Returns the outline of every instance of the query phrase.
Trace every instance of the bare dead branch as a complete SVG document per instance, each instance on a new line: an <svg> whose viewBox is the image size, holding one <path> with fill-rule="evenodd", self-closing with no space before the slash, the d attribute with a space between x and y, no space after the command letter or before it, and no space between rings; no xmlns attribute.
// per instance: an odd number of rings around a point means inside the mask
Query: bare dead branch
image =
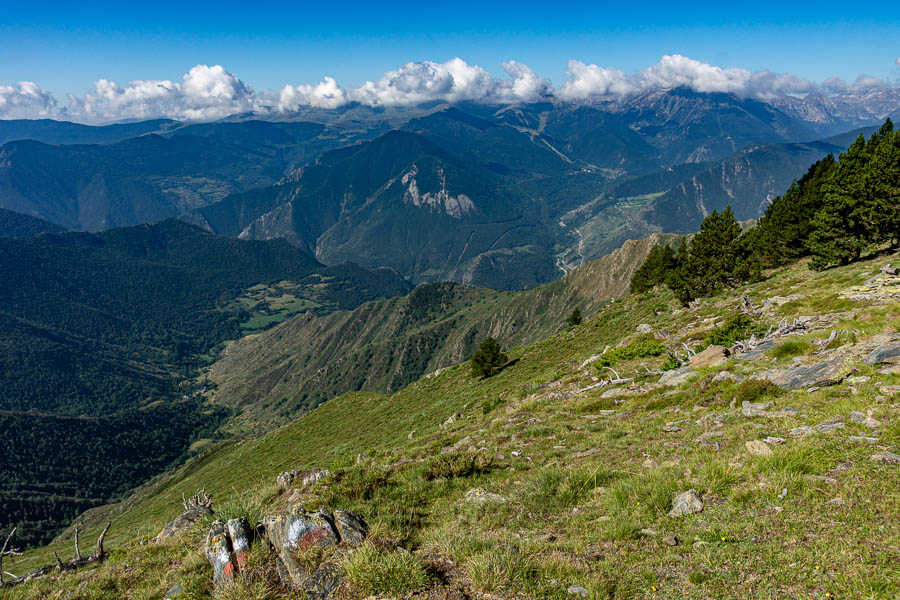
<svg viewBox="0 0 900 600"><path fill-rule="evenodd" d="M79 547L79 531L77 527L74 530L74 542L75 556L77 560L82 558Z"/></svg>
<svg viewBox="0 0 900 600"><path fill-rule="evenodd" d="M101 557L105 555L103 547L103 543L106 535L111 526L111 519L107 524L107 525L101 533L98 538L97 543L97 551L95 555L97 557Z"/></svg>

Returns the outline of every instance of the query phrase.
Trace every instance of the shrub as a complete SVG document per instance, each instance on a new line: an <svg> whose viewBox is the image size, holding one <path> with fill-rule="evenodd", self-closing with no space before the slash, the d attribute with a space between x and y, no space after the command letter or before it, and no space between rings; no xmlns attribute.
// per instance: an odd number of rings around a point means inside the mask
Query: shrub
<svg viewBox="0 0 900 600"><path fill-rule="evenodd" d="M601 356L593 363L594 367L599 369L610 366L622 361L648 357L658 356L665 352L666 348L661 342L651 337L642 337L626 346L619 348L612 349Z"/></svg>
<svg viewBox="0 0 900 600"><path fill-rule="evenodd" d="M568 318L567 321L569 327L573 327L582 324L583 318L580 309L576 306Z"/></svg>
<svg viewBox="0 0 900 600"><path fill-rule="evenodd" d="M764 325L756 322L747 315L743 313L739 313L730 318L724 323L708 332L704 340L704 345L718 345L728 347L732 346L737 341L750 338L753 335L764 335L769 328Z"/></svg>
<svg viewBox="0 0 900 600"><path fill-rule="evenodd" d="M770 381L754 379L749 379L742 382L738 387L735 400L738 405L744 402L756 402L765 397L776 397L784 395L785 391Z"/></svg>
<svg viewBox="0 0 900 600"><path fill-rule="evenodd" d="M453 452L436 456L427 464L424 476L426 480L433 480L441 478L459 478L487 472L492 466L492 457L482 452Z"/></svg>

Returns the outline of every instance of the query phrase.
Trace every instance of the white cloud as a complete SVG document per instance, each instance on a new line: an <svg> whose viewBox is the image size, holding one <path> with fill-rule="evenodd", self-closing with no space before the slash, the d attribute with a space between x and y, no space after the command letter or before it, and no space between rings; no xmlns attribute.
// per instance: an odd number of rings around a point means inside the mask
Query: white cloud
<svg viewBox="0 0 900 600"><path fill-rule="evenodd" d="M735 94L742 97L766 98L785 93L808 93L816 88L815 84L792 75L762 71L752 72L745 69L733 68L727 69L705 63L680 55L666 55L657 63L631 76L615 68L587 65L579 61L570 60L566 83L557 91L560 97L570 100L583 100L594 96L625 95L653 89L668 89L684 87L703 93L721 92Z"/></svg>
<svg viewBox="0 0 900 600"><path fill-rule="evenodd" d="M0 118L4 119L48 117L52 115L56 105L56 101L52 95L33 82L27 81L20 81L17 86L5 85L0 85Z"/></svg>
<svg viewBox="0 0 900 600"><path fill-rule="evenodd" d="M346 93L333 78L326 76L323 81L315 86L306 84L297 86L285 85L280 92L277 106L279 111L284 112L296 111L301 106L308 106L331 109L338 107L348 102Z"/></svg>
<svg viewBox="0 0 900 600"><path fill-rule="evenodd" d="M627 74L619 69L569 60L565 83L555 89L526 65L513 60L500 64L507 77L495 77L481 67L457 58L441 63L429 61L410 62L356 88L343 88L330 76L315 84L286 85L277 93L258 93L220 65L195 65L179 80L134 80L123 86L106 78L94 82L94 91L79 97L70 96L67 107L59 107L53 95L31 82L21 82L16 86L0 86L0 118L60 117L85 122L97 122L164 117L186 120L211 120L246 111L269 112L292 112L307 107L334 109L352 102L373 106L404 106L433 101L450 102L471 101L495 104L526 102L553 97L574 102L583 102L595 97L619 97L653 89L689 88L698 92L720 92L766 100L784 94L803 94L813 92L837 94L884 87L886 82L863 74L850 84L833 77L819 85L789 74L720 67L675 54L663 56L656 64L634 74Z"/></svg>
<svg viewBox="0 0 900 600"><path fill-rule="evenodd" d="M69 115L97 121L130 118L170 117L188 120L211 120L256 108L257 100L252 89L220 65L210 66L200 64L190 69L182 78L181 82L166 80L133 80L124 88L115 82L103 78L94 83L95 91L80 98L70 97Z"/></svg>

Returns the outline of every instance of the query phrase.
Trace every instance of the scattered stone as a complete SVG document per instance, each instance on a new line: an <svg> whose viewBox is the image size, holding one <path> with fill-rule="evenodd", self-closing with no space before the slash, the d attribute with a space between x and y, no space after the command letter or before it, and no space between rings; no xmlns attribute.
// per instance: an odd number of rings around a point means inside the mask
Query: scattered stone
<svg viewBox="0 0 900 600"><path fill-rule="evenodd" d="M442 424L442 428L450 425L454 423L457 419L461 418L462 415L459 413L455 413L451 415L447 418L447 420Z"/></svg>
<svg viewBox="0 0 900 600"><path fill-rule="evenodd" d="M884 451L872 455L871 459L875 461L880 462L884 464L900 464L900 455L898 455L888 451Z"/></svg>
<svg viewBox="0 0 900 600"><path fill-rule="evenodd" d="M837 479L827 476L821 475L817 475L807 474L802 476L806 480L815 483L823 483L830 486L837 484Z"/></svg>
<svg viewBox="0 0 900 600"><path fill-rule="evenodd" d="M676 536L672 535L670 536L666 536L662 538L663 543L664 543L670 546L678 546L679 544L679 540Z"/></svg>
<svg viewBox="0 0 900 600"><path fill-rule="evenodd" d="M713 378L712 382L717 383L727 381L739 381L738 376L734 374L729 371L721 371Z"/></svg>
<svg viewBox="0 0 900 600"><path fill-rule="evenodd" d="M885 363L896 364L900 364L900 341L883 345L874 350L862 360L868 364L880 364Z"/></svg>
<svg viewBox="0 0 900 600"><path fill-rule="evenodd" d="M647 469L651 469L658 466L658 461L651 457L647 457L642 463L642 467Z"/></svg>
<svg viewBox="0 0 900 600"><path fill-rule="evenodd" d="M816 426L815 430L820 433L829 433L845 426L844 422L826 422Z"/></svg>
<svg viewBox="0 0 900 600"><path fill-rule="evenodd" d="M769 456L773 455L773 452L769 445L762 441L758 440L753 440L745 442L745 447L750 454L761 456Z"/></svg>
<svg viewBox="0 0 900 600"><path fill-rule="evenodd" d="M571 454L569 458L576 459L585 458L599 453L599 450L595 448L592 448L587 450Z"/></svg>
<svg viewBox="0 0 900 600"><path fill-rule="evenodd" d="M339 510L335 510L333 517L333 521L341 542L350 547L356 547L362 544L368 534L368 524L358 515L349 511Z"/></svg>
<svg viewBox="0 0 900 600"><path fill-rule="evenodd" d="M773 402L752 403L748 401L742 401L741 413L746 417L765 416L768 414L767 409L773 405Z"/></svg>
<svg viewBox="0 0 900 600"><path fill-rule="evenodd" d="M729 354L725 347L716 345L711 345L704 350L696 354L690 358L689 365L694 368L705 367L713 367L721 365L727 362Z"/></svg>
<svg viewBox="0 0 900 600"><path fill-rule="evenodd" d="M879 373L883 375L887 375L900 374L900 363L895 365L891 365L883 368L879 370Z"/></svg>
<svg viewBox="0 0 900 600"><path fill-rule="evenodd" d="M866 427L872 429L877 428L881 425L880 421L879 421L870 415L868 415L863 423Z"/></svg>
<svg viewBox="0 0 900 600"><path fill-rule="evenodd" d="M649 334L654 332L654 328L648 324L639 324L636 329L636 333L641 334Z"/></svg>
<svg viewBox="0 0 900 600"><path fill-rule="evenodd" d="M642 528L639 533L644 536L649 537L654 537L658 535L657 531L651 528Z"/></svg>
<svg viewBox="0 0 900 600"><path fill-rule="evenodd" d="M465 493L465 498L467 502L478 504L485 503L501 503L506 502L506 498L498 494L488 492L482 488L473 488Z"/></svg>
<svg viewBox="0 0 900 600"><path fill-rule="evenodd" d="M709 542L703 541L695 541L692 545L692 547L697 548L703 547L704 546L709 545Z"/></svg>
<svg viewBox="0 0 900 600"><path fill-rule="evenodd" d="M852 411L849 416L850 420L856 423L864 423L866 419L866 415L864 413L857 411Z"/></svg>
<svg viewBox="0 0 900 600"><path fill-rule="evenodd" d="M777 495L778 499L783 500L785 499L788 493L788 489L787 488L783 488L781 492Z"/></svg>
<svg viewBox="0 0 900 600"><path fill-rule="evenodd" d="M756 374L754 378L767 380L783 388L790 390L806 389L817 386L827 386L837 384L850 375L853 369L851 361L847 357L838 356L827 361L807 366L798 366L783 370L777 369L766 371Z"/></svg>
<svg viewBox="0 0 900 600"><path fill-rule="evenodd" d="M861 436L849 436L849 441L853 442L857 442L874 443L878 442L879 438L875 437Z"/></svg>
<svg viewBox="0 0 900 600"><path fill-rule="evenodd" d="M667 425L662 428L663 433L664 432L671 433L680 432L681 428L677 426L673 425Z"/></svg>
<svg viewBox="0 0 900 600"><path fill-rule="evenodd" d="M838 496L836 497L831 499L826 502L827 505L840 506L844 505L846 503L845 502L842 497Z"/></svg>
<svg viewBox="0 0 900 600"><path fill-rule="evenodd" d="M784 438L769 436L764 439L764 440L767 444L772 445L777 445L785 443L786 440Z"/></svg>
<svg viewBox="0 0 900 600"><path fill-rule="evenodd" d="M180 534L189 529L195 523L212 512L211 509L205 506L192 506L173 520L168 522L155 538L151 541L158 543Z"/></svg>
<svg viewBox="0 0 900 600"><path fill-rule="evenodd" d="M328 477L329 471L322 469L295 469L295 470L283 472L278 475L276 481L283 492L287 490L299 481L300 487L309 487Z"/></svg>
<svg viewBox="0 0 900 600"><path fill-rule="evenodd" d="M860 385L866 383L870 380L870 376L852 376L854 377L849 377L845 380L850 385Z"/></svg>
<svg viewBox="0 0 900 600"><path fill-rule="evenodd" d="M668 516L673 518L685 515L701 512L703 508L702 500L696 490L691 489L675 496L673 503L672 508L668 514Z"/></svg>
<svg viewBox="0 0 900 600"><path fill-rule="evenodd" d="M892 397L900 392L900 385L889 385L887 386L881 386L879 389L880 393L886 395L884 396Z"/></svg>
<svg viewBox="0 0 900 600"><path fill-rule="evenodd" d="M685 366L677 369L666 371L657 382L661 385L670 386L678 386L700 375L689 366Z"/></svg>
<svg viewBox="0 0 900 600"><path fill-rule="evenodd" d="M809 426L801 426L790 429L788 433L791 437L803 437L811 434L815 432L813 428Z"/></svg>
<svg viewBox="0 0 900 600"><path fill-rule="evenodd" d="M163 599L164 600L174 600L182 596L183 592L184 592L183 588L180 584L176 583L167 591Z"/></svg>
<svg viewBox="0 0 900 600"><path fill-rule="evenodd" d="M570 585L567 589L567 593L571 595L577 595L583 597L588 597L589 593L587 589L583 587L575 585Z"/></svg>

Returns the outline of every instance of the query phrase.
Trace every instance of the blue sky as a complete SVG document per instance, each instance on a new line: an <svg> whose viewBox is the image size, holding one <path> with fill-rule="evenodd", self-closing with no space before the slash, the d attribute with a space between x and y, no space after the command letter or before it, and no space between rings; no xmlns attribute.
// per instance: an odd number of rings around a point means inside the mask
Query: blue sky
<svg viewBox="0 0 900 600"><path fill-rule="evenodd" d="M63 99L68 92L80 95L93 89L92 83L101 77L124 84L133 79L178 79L195 64L220 64L256 90L277 90L285 84L316 83L328 74L344 86L357 86L409 61L430 60L442 62L457 56L496 75L503 75L498 63L514 58L557 85L563 82L569 58L633 73L658 61L662 55L676 53L718 66L789 73L818 82L835 75L851 82L862 72L895 83L900 77L900 3L815 3L808 7L789 2L723 2L694 4L623 2L608 7L599 2L329 2L274 4L180 2L134 3L6 2L0 15L0 85L29 80Z"/></svg>

